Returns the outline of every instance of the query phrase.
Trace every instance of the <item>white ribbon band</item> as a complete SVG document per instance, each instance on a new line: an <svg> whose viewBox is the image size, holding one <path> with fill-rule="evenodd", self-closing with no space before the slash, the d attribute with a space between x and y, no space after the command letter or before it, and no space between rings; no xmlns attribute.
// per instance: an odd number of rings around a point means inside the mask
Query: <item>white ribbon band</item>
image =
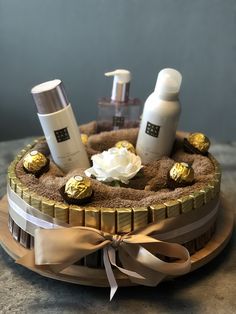
<svg viewBox="0 0 236 314"><path fill-rule="evenodd" d="M34 236L34 232L36 228L50 229L63 227L59 225L49 221L48 220L52 219L52 218L36 209L28 204L22 199L8 186L7 188L7 192L9 213L12 219L16 222L19 227L31 235ZM39 218L29 213L30 212L35 212L35 213L39 212L41 217L45 219L43 219Z"/></svg>
<svg viewBox="0 0 236 314"><path fill-rule="evenodd" d="M41 212L28 204L22 199L8 186L7 192L9 207L9 213L12 218L18 225L22 229L33 236L36 228L50 229L54 228L65 227L66 225L65 223L61 224L56 224L53 222L53 218ZM169 232L161 233L156 234L158 235L153 234L152 237L157 238L160 240L167 240L171 238L180 237L197 229L199 229L210 222L217 214L219 206L219 200L218 202L211 212L205 216L194 222L173 230ZM42 219L34 216L31 213L39 214Z"/></svg>
<svg viewBox="0 0 236 314"><path fill-rule="evenodd" d="M218 201L216 205L211 212L202 218L194 222L179 228L168 232L162 233L157 236L159 240L163 241L168 239L171 238L175 238L181 236L182 236L187 233L191 232L202 227L210 221L215 217L216 217L219 207L220 201ZM155 234L153 237L155 238Z"/></svg>

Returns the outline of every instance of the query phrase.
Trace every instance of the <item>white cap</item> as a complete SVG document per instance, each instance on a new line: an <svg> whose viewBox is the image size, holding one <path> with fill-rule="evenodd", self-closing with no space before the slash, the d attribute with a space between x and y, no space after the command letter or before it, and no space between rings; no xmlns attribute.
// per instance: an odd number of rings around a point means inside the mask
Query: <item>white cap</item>
<svg viewBox="0 0 236 314"><path fill-rule="evenodd" d="M158 75L156 84L155 88L155 92L156 92L160 95L164 95L168 94L169 95L173 95L178 94L181 86L182 79L182 75L177 70L170 68L166 68L162 70L161 70Z"/></svg>
<svg viewBox="0 0 236 314"><path fill-rule="evenodd" d="M129 84L131 80L131 75L130 71L123 69L117 69L117 70L110 72L105 73L105 76L109 77L114 75L112 92L111 99L113 100L122 101L126 101L128 98L129 88Z"/></svg>

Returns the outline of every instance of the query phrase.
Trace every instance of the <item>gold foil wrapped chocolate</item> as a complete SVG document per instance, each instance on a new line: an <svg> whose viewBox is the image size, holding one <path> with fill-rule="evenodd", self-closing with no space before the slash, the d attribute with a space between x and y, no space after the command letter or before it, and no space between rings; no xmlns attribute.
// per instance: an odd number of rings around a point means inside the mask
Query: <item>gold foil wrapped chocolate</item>
<svg viewBox="0 0 236 314"><path fill-rule="evenodd" d="M83 134L82 132L81 137L82 142L85 146L88 142L88 135L84 133Z"/></svg>
<svg viewBox="0 0 236 314"><path fill-rule="evenodd" d="M93 194L93 190L91 184L91 182L89 178L76 175L68 180L65 185L65 186L60 189L61 194L66 201L70 204L81 204L89 201L91 198Z"/></svg>
<svg viewBox="0 0 236 314"><path fill-rule="evenodd" d="M115 145L115 147L120 148L125 148L132 153L136 154L134 153L136 153L134 146L129 142L125 140L124 140L117 142Z"/></svg>
<svg viewBox="0 0 236 314"><path fill-rule="evenodd" d="M168 182L169 187L174 188L189 185L193 183L194 179L194 171L192 167L186 163L182 162L181 163L177 162L176 162L169 171Z"/></svg>
<svg viewBox="0 0 236 314"><path fill-rule="evenodd" d="M210 146L210 141L207 136L206 136L202 133L191 133L188 137L184 142L184 146L187 151L191 153L193 153L205 155L207 154Z"/></svg>
<svg viewBox="0 0 236 314"><path fill-rule="evenodd" d="M23 166L24 170L28 173L31 173L37 176L39 176L43 173L48 171L49 167L49 159L43 154L36 150L33 150L26 155L23 160Z"/></svg>

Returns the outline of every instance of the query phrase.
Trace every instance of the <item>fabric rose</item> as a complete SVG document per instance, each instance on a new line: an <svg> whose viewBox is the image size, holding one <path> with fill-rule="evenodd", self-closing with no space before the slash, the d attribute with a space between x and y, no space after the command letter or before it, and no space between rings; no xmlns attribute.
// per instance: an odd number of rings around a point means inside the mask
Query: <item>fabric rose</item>
<svg viewBox="0 0 236 314"><path fill-rule="evenodd" d="M93 155L92 158L93 166L85 171L85 173L88 177L95 176L97 180L105 182L111 182L117 180L123 183L128 184L130 179L134 177L142 167L140 157L130 152L125 148L118 148L114 147L109 149L108 151L104 151L100 154Z"/></svg>

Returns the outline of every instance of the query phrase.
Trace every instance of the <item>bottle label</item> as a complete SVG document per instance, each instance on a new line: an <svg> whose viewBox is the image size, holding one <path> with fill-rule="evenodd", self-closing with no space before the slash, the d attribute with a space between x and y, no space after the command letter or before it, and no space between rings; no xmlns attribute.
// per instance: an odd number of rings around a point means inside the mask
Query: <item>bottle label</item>
<svg viewBox="0 0 236 314"><path fill-rule="evenodd" d="M160 130L160 126L153 124L152 123L148 121L146 126L145 133L153 137L156 137L156 139L159 135Z"/></svg>
<svg viewBox="0 0 236 314"><path fill-rule="evenodd" d="M57 130L55 130L54 133L56 137L57 142L63 142L69 140L70 138L69 132L67 127Z"/></svg>
<svg viewBox="0 0 236 314"><path fill-rule="evenodd" d="M113 116L113 127L115 127L122 128L124 125L125 118L122 116Z"/></svg>

